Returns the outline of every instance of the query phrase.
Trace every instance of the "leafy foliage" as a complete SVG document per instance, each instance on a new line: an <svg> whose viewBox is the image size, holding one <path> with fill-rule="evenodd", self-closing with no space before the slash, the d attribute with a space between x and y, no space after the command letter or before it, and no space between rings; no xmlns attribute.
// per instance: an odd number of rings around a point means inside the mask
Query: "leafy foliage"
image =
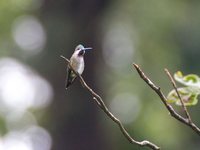
<svg viewBox="0 0 200 150"><path fill-rule="evenodd" d="M200 93L200 77L198 75L194 74L189 74L184 76L182 73L182 72L179 71L174 74L174 79L178 82L184 85L186 87L182 87L178 88L178 91L185 105L188 106L196 105L198 101L198 99L197 98ZM173 90L168 94L167 98L167 102L170 103L175 103L175 104L180 106L181 104L181 103L175 90Z"/></svg>

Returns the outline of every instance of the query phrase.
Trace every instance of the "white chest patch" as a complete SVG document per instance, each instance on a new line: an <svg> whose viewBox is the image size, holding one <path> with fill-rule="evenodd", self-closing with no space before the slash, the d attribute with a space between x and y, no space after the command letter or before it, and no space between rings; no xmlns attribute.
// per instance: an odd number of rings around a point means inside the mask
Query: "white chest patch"
<svg viewBox="0 0 200 150"><path fill-rule="evenodd" d="M84 67L84 61L83 57L79 57L78 55L78 57L74 57L72 56L71 60L70 58L70 63L74 70L76 71L81 75L83 73Z"/></svg>

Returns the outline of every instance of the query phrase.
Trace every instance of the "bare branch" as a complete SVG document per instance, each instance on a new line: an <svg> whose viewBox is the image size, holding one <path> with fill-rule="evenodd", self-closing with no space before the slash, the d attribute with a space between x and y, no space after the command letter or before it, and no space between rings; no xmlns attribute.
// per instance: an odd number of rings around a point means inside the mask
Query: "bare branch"
<svg viewBox="0 0 200 150"><path fill-rule="evenodd" d="M88 86L84 80L81 75L80 75L70 66L73 71L74 71L77 76L80 80L80 81L82 84L88 91L92 95L93 99L95 102L99 107L100 108L104 111L104 113L118 125L122 133L125 137L130 143L139 145L139 146L143 147L145 146L150 148L154 150L158 150L161 148L156 145L150 142L145 140L140 142L141 141L137 141L131 137L124 127L120 120L113 115L108 109L101 97ZM60 57L62 58L70 65L69 60L63 56Z"/></svg>
<svg viewBox="0 0 200 150"><path fill-rule="evenodd" d="M175 82L173 78L168 70L169 69L165 69L165 71L169 78L177 94L178 98L179 98L184 111L187 118L190 123L192 122L190 115L181 97L179 93Z"/></svg>
<svg viewBox="0 0 200 150"><path fill-rule="evenodd" d="M133 65L142 79L155 91L160 98L163 103L167 109L170 113L170 115L182 123L188 126L194 130L192 131L195 131L199 136L200 134L200 130L194 123L189 121L188 118L185 118L180 115L175 111L171 105L167 103L167 99L161 90L160 87L157 87L144 73L137 64L133 64Z"/></svg>

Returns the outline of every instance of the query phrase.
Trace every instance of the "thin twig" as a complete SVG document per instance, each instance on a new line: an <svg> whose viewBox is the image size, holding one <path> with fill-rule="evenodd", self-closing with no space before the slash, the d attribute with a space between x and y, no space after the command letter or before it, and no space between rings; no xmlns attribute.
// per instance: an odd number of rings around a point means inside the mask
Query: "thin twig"
<svg viewBox="0 0 200 150"><path fill-rule="evenodd" d="M161 90L160 87L158 87L148 78L137 64L133 64L133 65L142 79L155 91L160 98L163 103L167 109L170 113L170 115L182 123L188 126L194 130L192 131L195 131L200 137L200 129L192 122L190 122L186 117L186 119L177 113L170 104L167 103L167 99Z"/></svg>
<svg viewBox="0 0 200 150"><path fill-rule="evenodd" d="M88 86L84 80L81 75L79 75L76 71L75 72L71 66L70 66L73 71L74 71L77 76L80 80L80 81L85 88L89 91L97 105L104 111L106 115L116 123L119 127L121 131L125 137L130 143L135 144L136 144L143 147L145 146L150 148L154 150L158 150L161 148L156 145L146 140L140 142L133 139L126 130L120 120L113 115L108 109L101 97ZM69 60L63 56L60 57L62 58L70 65Z"/></svg>
<svg viewBox="0 0 200 150"><path fill-rule="evenodd" d="M175 82L172 76L168 70L169 69L165 69L165 71L169 78L175 90L180 101L185 114L187 118L190 123L192 122L190 115L184 103L182 98L179 93Z"/></svg>

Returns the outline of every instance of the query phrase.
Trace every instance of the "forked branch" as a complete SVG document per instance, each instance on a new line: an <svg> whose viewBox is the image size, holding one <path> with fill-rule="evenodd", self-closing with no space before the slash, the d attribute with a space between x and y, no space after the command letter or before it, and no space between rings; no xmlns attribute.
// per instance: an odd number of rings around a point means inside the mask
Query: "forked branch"
<svg viewBox="0 0 200 150"><path fill-rule="evenodd" d="M190 123L191 122L192 122L191 118L186 106L185 105L182 98L179 93L175 82L172 76L168 70L169 69L165 69L165 71L169 78L174 88L181 103L181 105L184 111L185 115Z"/></svg>
<svg viewBox="0 0 200 150"><path fill-rule="evenodd" d="M163 103L169 112L171 116L175 118L175 119L188 126L199 135L200 135L200 129L193 123L189 114L185 105L184 104L178 91L175 83L168 70L165 69L166 72L169 77L171 82L172 82L174 88L179 96L180 101L182 101L182 106L184 110L184 111L186 114L186 118L183 117L177 113L169 103L167 103L167 99L161 90L160 87L157 87L144 73L138 65L134 63L133 65L142 79L155 91L160 98Z"/></svg>
<svg viewBox="0 0 200 150"><path fill-rule="evenodd" d="M140 145L138 146L144 147L148 147L154 150L158 150L161 148L159 147L153 143L150 142L146 140L142 141L138 141L132 138L128 132L126 130L120 120L116 117L110 112L102 99L97 93L93 91L93 89L89 87L82 77L83 76L79 75L70 65L71 68L80 80L80 81L82 84L92 96L94 101L99 107L100 108L104 111L107 116L119 126L120 130L125 137L130 143ZM70 66L69 60L63 56L60 57L63 58Z"/></svg>

